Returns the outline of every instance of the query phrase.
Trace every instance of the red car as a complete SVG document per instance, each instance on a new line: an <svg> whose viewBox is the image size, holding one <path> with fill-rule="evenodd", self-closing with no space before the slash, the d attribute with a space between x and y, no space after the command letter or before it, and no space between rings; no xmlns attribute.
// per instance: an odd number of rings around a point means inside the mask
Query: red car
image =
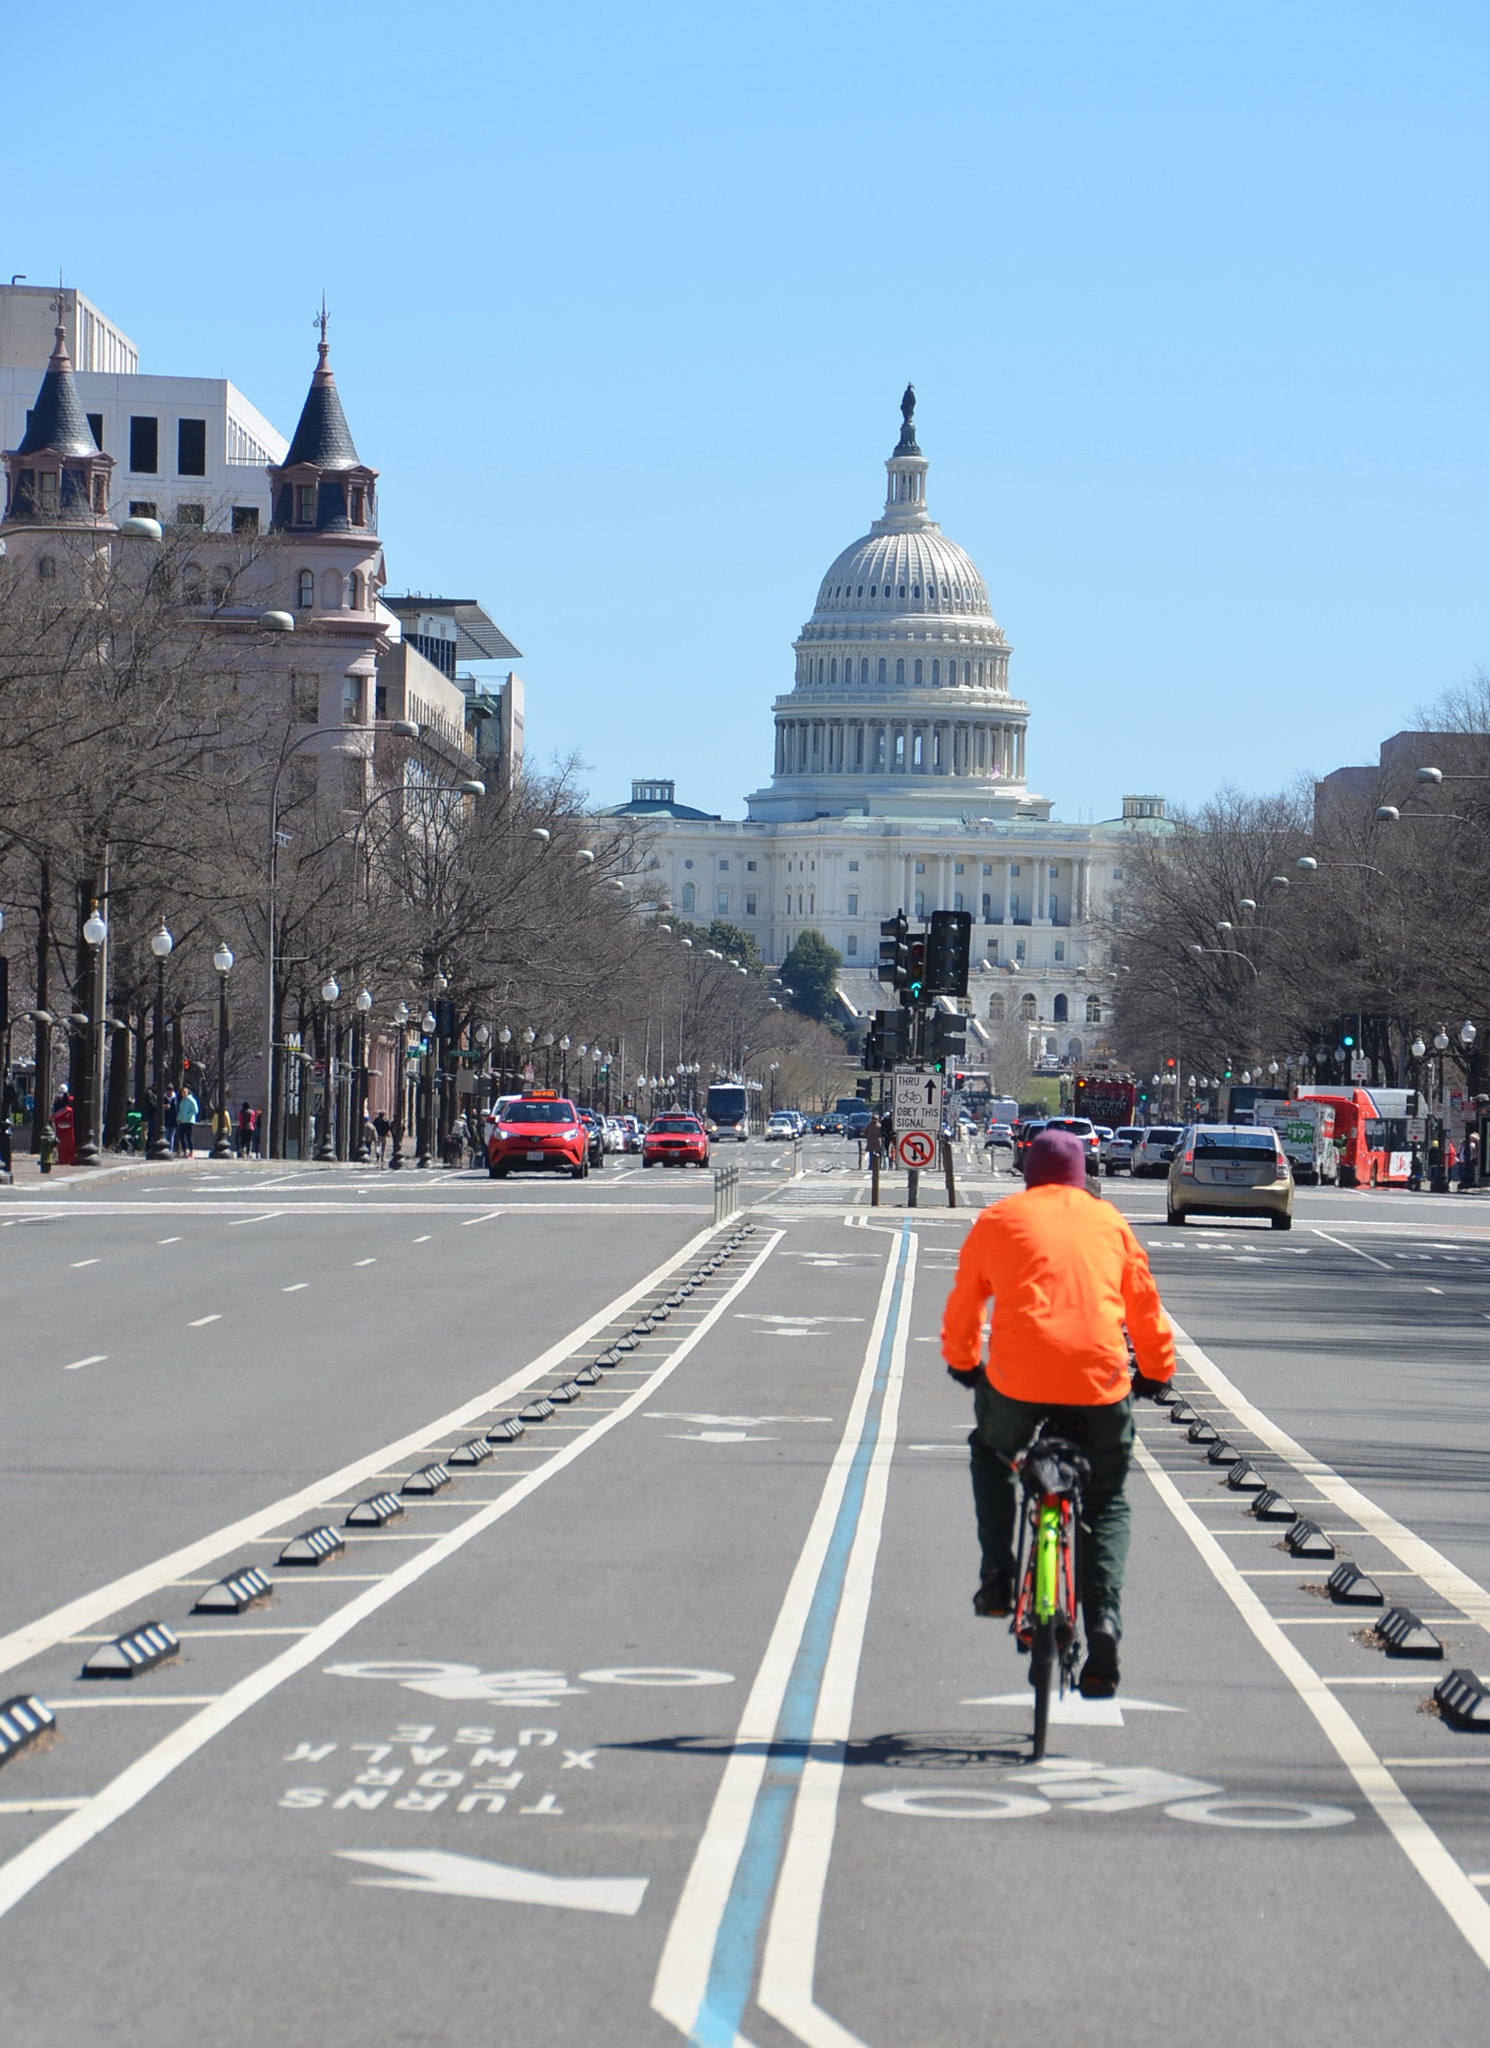
<svg viewBox="0 0 1490 2048"><path fill-rule="evenodd" d="M656 1117L643 1134L642 1163L644 1168L657 1164L682 1166L691 1163L699 1167L707 1167L709 1160L708 1138L702 1122L697 1116L672 1111Z"/></svg>
<svg viewBox="0 0 1490 2048"><path fill-rule="evenodd" d="M488 1142L487 1166L491 1178L504 1178L514 1171L567 1170L575 1180L588 1176L589 1135L573 1103L551 1091L536 1091L503 1103L499 1119L491 1127Z"/></svg>

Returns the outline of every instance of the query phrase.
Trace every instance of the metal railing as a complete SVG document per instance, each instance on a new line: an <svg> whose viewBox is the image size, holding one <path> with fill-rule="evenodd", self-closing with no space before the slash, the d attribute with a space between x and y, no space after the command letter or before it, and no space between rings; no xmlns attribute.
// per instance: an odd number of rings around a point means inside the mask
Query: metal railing
<svg viewBox="0 0 1490 2048"><path fill-rule="evenodd" d="M738 1164L717 1167L714 1171L714 1221L716 1226L737 1213L740 1206L740 1186L741 1170Z"/></svg>

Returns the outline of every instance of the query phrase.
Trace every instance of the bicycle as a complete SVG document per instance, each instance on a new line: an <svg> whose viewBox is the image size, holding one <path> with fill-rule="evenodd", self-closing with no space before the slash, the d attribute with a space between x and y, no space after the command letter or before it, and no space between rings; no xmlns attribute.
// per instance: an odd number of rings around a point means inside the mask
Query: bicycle
<svg viewBox="0 0 1490 2048"><path fill-rule="evenodd" d="M1044 1424L1032 1443L1010 1461L1025 1490L1025 1513L1020 1517L1015 1568L1016 1596L1011 1627L1020 1651L1030 1656L1030 1679L1034 1692L1033 1761L1045 1756L1052 1694L1058 1688L1061 1697L1075 1681L1078 1662L1076 1533L1082 1487L1090 1478L1089 1463L1079 1448L1068 1440L1044 1434Z"/></svg>

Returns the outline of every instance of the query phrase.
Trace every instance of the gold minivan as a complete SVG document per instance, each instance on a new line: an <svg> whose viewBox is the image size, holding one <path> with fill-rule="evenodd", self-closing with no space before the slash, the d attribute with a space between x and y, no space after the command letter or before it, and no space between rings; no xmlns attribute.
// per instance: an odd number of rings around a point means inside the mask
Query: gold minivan
<svg viewBox="0 0 1490 2048"><path fill-rule="evenodd" d="M1290 1167L1274 1129L1266 1126L1195 1125L1186 1129L1170 1163L1168 1175L1167 1222L1182 1226L1192 1214L1267 1215L1274 1230L1291 1229L1294 1184Z"/></svg>

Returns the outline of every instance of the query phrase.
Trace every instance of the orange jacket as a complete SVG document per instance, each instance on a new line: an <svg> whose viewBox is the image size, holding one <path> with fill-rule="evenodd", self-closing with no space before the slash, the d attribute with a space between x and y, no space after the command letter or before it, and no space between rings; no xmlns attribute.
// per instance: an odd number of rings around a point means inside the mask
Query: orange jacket
<svg viewBox="0 0 1490 2048"><path fill-rule="evenodd" d="M942 1348L947 1365L964 1371L979 1365L985 1304L993 1301L986 1373L993 1386L1014 1400L1092 1407L1117 1402L1129 1391L1129 1360L1124 1338L1125 1326L1142 1372L1155 1381L1172 1378L1175 1362L1173 1338L1147 1259L1124 1218L1113 1206L1071 1186L1045 1184L1009 1197L984 1210L966 1238L943 1319Z"/></svg>

